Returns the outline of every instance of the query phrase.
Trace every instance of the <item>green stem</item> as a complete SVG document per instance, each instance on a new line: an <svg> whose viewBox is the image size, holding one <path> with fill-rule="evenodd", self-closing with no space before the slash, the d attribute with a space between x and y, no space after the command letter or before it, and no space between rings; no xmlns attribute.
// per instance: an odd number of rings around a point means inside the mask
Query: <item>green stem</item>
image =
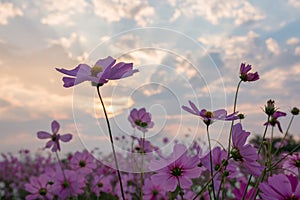
<svg viewBox="0 0 300 200"><path fill-rule="evenodd" d="M292 117L288 125L287 129L283 138L282 139L280 144L278 148L275 152L274 155L277 155L278 153L278 152L282 146L283 143L287 135L293 121L294 117L294 115L292 115Z"/></svg>
<svg viewBox="0 0 300 200"><path fill-rule="evenodd" d="M181 187L180 182L178 177L176 177L178 182L179 194L181 198L181 200L184 200L184 194Z"/></svg>
<svg viewBox="0 0 300 200"><path fill-rule="evenodd" d="M236 90L234 102L233 113L236 112L236 108L237 102L238 93L240 86L242 82L242 80L240 80L237 86L237 89ZM230 132L228 142L228 154L227 158L229 158L230 154L231 140L232 134L232 130L234 122L235 121L232 121L230 129Z"/></svg>
<svg viewBox="0 0 300 200"><path fill-rule="evenodd" d="M59 160L59 156L56 150L55 155L56 153L56 157L58 161L60 167L62 171L63 177L64 175L64 180L67 180L65 174L65 172L64 172L62 164L60 158Z"/></svg>
<svg viewBox="0 0 300 200"><path fill-rule="evenodd" d="M110 125L107 114L104 103L101 96L100 91L100 85L97 85L97 92L101 103L103 108L103 112L104 112L108 129L109 133L110 141L113 153L113 155L117 171L117 173L119 181L121 191L122 199L125 200L125 198L123 186L120 172L116 155L114 144L113 138Z"/></svg>
<svg viewBox="0 0 300 200"><path fill-rule="evenodd" d="M262 148L263 142L264 142L268 127L268 122L265 127L265 129L263 135L262 140L259 147L258 151L258 155L259 155ZM251 174L248 180L247 184L242 197L242 200L244 200L247 193L247 190L251 181L252 177L252 176ZM267 123L268 121L269 123L270 117L268 114Z"/></svg>
<svg viewBox="0 0 300 200"><path fill-rule="evenodd" d="M272 126L271 132L270 143L269 141L268 152L268 168L272 167L271 166L272 160L272 147L273 137L274 127ZM270 176L272 176L272 172L270 170Z"/></svg>
<svg viewBox="0 0 300 200"><path fill-rule="evenodd" d="M140 183L141 183L140 194L140 200L143 200L143 192L144 178L144 174L143 170L144 164L144 151L145 147L144 149L145 137L145 131L143 131L142 141L142 145L141 160L141 173L140 180L141 178Z"/></svg>
<svg viewBox="0 0 300 200"><path fill-rule="evenodd" d="M196 195L193 199L194 200L196 200L197 197L203 193L206 188L210 183L211 182L212 182L214 177L220 172L225 165L225 163L226 163L228 162L230 158L229 158L224 162L222 162L222 164L219 168L213 175L207 183L206 181L206 183L202 188Z"/></svg>
<svg viewBox="0 0 300 200"><path fill-rule="evenodd" d="M213 168L212 157L212 153L211 142L209 132L209 125L207 125L207 129L206 130L208 139L209 149L210 165L210 171L211 177L213 177ZM215 200L216 198L216 196L214 186L214 181L212 178L212 184L213 196Z"/></svg>

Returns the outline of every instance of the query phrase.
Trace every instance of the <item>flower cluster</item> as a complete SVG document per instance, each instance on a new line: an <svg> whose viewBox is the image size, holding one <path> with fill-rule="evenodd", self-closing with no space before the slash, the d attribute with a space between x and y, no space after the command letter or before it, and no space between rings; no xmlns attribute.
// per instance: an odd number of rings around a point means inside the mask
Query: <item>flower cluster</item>
<svg viewBox="0 0 300 200"><path fill-rule="evenodd" d="M251 133L245 129L242 120L246 117L236 111L236 100L241 82L253 82L259 80L258 72L250 73L252 66L242 63L240 67L240 79L236 93L233 112L229 115L225 109L210 111L204 108L200 109L190 100L188 106L182 105L182 109L202 119L206 127L208 148L197 140L193 141L192 145L187 145L180 141L175 142L164 136L161 142L166 145L173 145L173 150L169 153L161 151L157 145L146 137L149 132L153 130L154 124L151 113L144 108L139 109L133 108L128 116L129 126L142 132L142 135L135 135L135 131L131 136L122 136L130 150L116 156L111 129L99 88L109 81L124 78L132 75L137 72L132 63L117 62L114 58L108 57L98 60L93 67L85 64L81 64L71 70L61 69L56 70L68 76L63 77L64 87L71 87L88 80L97 86L97 90L106 118L112 149L112 154L101 158L107 160L114 158L116 169L107 166L94 157L93 153L87 150L77 151L71 154L65 159L60 159L58 154L61 150L61 142L71 142L72 134L59 134L60 124L54 120L51 124L51 133L44 131L38 131L36 136L40 139L49 139L43 149L51 148L57 158L55 160L50 153L48 157L38 156L32 157L27 150L20 151L20 156L16 157L11 154L3 154L0 163L0 199L24 199L28 200L41 199L133 199L156 200L179 199L247 199L251 200L260 199L275 199L279 200L300 199L300 187L299 178L300 164L299 143L287 136L294 117L299 114L299 109L295 106L290 113L292 117L288 128L284 131L279 120L289 114L278 110L274 100L268 100L264 110L267 115L267 121L261 124L264 130L258 140L249 140ZM231 122L228 140L228 149L218 143L212 148L209 129L212 123L222 120ZM276 125L281 133L285 131L284 137L274 138L273 133ZM140 173L121 172L118 167L120 164L123 169L138 169ZM272 127L270 137L268 133L268 127Z"/></svg>

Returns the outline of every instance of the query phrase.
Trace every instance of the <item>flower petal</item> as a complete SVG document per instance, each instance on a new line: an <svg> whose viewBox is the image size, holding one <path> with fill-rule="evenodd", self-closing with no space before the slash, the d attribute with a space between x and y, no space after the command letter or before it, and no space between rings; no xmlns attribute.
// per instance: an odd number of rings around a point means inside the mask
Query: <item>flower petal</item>
<svg viewBox="0 0 300 200"><path fill-rule="evenodd" d="M47 139L52 137L53 136L49 133L44 131L40 131L38 132L37 133L37 137L40 139Z"/></svg>
<svg viewBox="0 0 300 200"><path fill-rule="evenodd" d="M65 134L60 136L60 140L64 142L69 142L72 138L72 134Z"/></svg>
<svg viewBox="0 0 300 200"><path fill-rule="evenodd" d="M51 124L52 133L54 134L58 134L57 133L60 127L59 123L55 120L53 120Z"/></svg>

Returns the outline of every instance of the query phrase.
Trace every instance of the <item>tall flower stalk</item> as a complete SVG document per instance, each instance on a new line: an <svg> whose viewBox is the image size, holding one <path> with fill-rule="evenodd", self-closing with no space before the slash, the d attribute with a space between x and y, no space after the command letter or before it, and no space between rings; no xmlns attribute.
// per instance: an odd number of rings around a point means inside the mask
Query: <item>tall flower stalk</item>
<svg viewBox="0 0 300 200"><path fill-rule="evenodd" d="M115 151L111 129L108 118L106 110L100 92L99 88L105 84L110 80L116 80L131 76L139 70L133 68L133 63L126 63L122 62L116 63L116 59L109 56L106 58L98 60L93 67L86 64L80 64L73 69L69 70L62 68L56 68L56 70L68 76L62 78L64 84L63 86L67 88L80 84L86 81L91 81L92 85L97 87L97 92L102 105L106 120L108 128L109 133L110 141L112 148L114 158L119 180L121 192L123 200L125 200L125 198L122 181Z"/></svg>
<svg viewBox="0 0 300 200"><path fill-rule="evenodd" d="M113 153L114 160L116 168L119 181L120 187L122 198L124 200L125 200L124 190L123 187L121 175L119 168L118 161L116 155L115 147L114 146L114 142L113 138L109 121L106 110L103 100L100 93L100 86L102 85L97 85L97 90L98 96L102 105L103 111L105 115L107 126L108 128L110 141Z"/></svg>

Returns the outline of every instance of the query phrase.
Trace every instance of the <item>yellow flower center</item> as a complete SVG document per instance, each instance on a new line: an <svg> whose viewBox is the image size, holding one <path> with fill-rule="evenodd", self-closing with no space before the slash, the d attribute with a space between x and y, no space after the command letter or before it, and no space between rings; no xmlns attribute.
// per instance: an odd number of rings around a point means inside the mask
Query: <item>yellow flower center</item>
<svg viewBox="0 0 300 200"><path fill-rule="evenodd" d="M103 71L103 68L100 66L96 66L96 64L93 68L92 66L91 72L91 76L97 77L97 74Z"/></svg>

